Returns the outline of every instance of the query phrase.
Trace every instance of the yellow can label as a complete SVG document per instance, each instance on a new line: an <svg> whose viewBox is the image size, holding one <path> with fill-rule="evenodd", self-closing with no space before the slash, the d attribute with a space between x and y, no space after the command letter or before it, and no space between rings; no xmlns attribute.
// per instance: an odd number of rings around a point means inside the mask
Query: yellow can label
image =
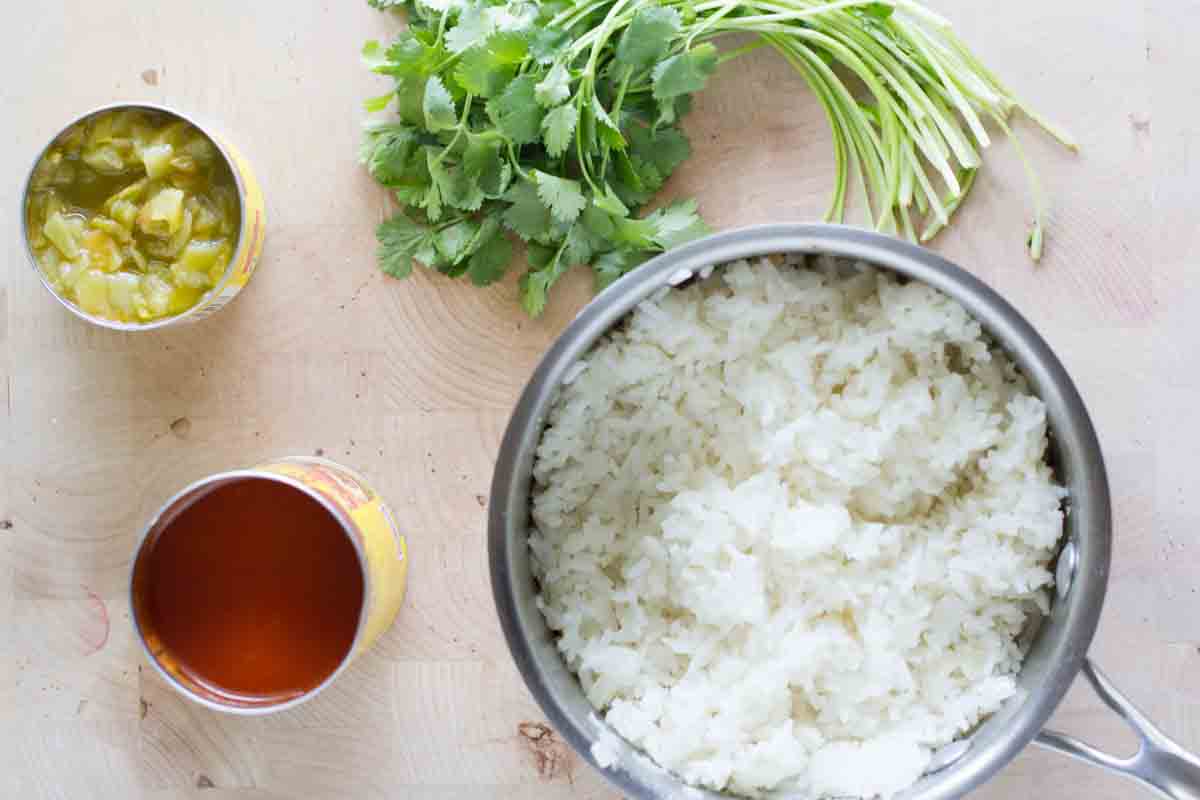
<svg viewBox="0 0 1200 800"><path fill-rule="evenodd" d="M241 202L242 215L240 243L231 265L219 285L203 299L195 310L185 318L191 322L206 318L227 304L247 283L258 264L264 244L266 219L264 198L259 184L245 158L226 140L209 133L220 145L228 156L231 167L239 178L242 187Z"/></svg>
<svg viewBox="0 0 1200 800"><path fill-rule="evenodd" d="M402 603L406 586L407 558L406 543L385 503L360 476L342 465L320 458L292 457L255 468L274 473L299 481L320 494L349 517L359 537L368 568L367 602L368 608L367 621L354 656L369 648L392 623Z"/></svg>

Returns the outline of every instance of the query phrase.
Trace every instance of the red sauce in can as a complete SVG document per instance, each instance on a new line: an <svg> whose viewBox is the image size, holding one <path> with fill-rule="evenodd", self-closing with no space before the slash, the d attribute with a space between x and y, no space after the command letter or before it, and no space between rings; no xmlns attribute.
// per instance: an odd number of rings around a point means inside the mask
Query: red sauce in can
<svg viewBox="0 0 1200 800"><path fill-rule="evenodd" d="M235 705L273 705L303 695L320 685L347 659L357 632L364 599L364 580L358 553L342 525L322 504L298 489L275 480L246 477L216 486L184 509L145 544L134 574L134 605L141 630L159 661L200 694Z"/></svg>

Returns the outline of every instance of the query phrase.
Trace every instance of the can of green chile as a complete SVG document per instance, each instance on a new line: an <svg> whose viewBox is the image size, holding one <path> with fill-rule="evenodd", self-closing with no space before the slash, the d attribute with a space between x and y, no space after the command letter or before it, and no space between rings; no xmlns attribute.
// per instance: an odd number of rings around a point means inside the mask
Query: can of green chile
<svg viewBox="0 0 1200 800"><path fill-rule="evenodd" d="M228 140L211 127L178 110L159 105L139 102L111 104L94 109L74 119L62 128L38 154L27 175L21 197L21 231L30 262L45 287L64 307L85 321L104 328L126 331L150 330L204 319L229 303L247 283L258 264L265 237L265 206L261 188L248 162ZM37 171L43 160L68 133L103 115L121 111L140 111L161 115L190 125L212 144L232 176L236 191L239 218L234 246L223 271L210 287L189 307L177 313L143 322L112 319L87 311L55 289L35 254L33 244L34 232L31 226L31 199Z"/></svg>

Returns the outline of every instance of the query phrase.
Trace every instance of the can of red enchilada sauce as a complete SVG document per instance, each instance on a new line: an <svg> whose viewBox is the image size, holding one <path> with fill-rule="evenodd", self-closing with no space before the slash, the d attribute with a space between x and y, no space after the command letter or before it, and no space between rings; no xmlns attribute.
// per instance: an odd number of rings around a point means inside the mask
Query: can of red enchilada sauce
<svg viewBox="0 0 1200 800"><path fill-rule="evenodd" d="M182 694L212 709L241 714L264 714L296 706L323 690L391 625L403 600L407 567L406 543L386 505L357 473L326 459L295 457L203 478L174 495L145 527L131 569L131 601L135 628L152 665Z"/></svg>

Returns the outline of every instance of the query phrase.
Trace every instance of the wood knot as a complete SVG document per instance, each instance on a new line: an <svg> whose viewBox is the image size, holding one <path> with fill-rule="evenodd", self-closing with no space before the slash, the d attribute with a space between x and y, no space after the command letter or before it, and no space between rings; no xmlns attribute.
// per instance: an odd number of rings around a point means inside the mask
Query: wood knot
<svg viewBox="0 0 1200 800"><path fill-rule="evenodd" d="M554 731L549 725L539 722L520 722L517 727L519 738L526 750L531 755L537 776L541 781L552 781L564 776L573 785L574 754L567 745L558 739Z"/></svg>

